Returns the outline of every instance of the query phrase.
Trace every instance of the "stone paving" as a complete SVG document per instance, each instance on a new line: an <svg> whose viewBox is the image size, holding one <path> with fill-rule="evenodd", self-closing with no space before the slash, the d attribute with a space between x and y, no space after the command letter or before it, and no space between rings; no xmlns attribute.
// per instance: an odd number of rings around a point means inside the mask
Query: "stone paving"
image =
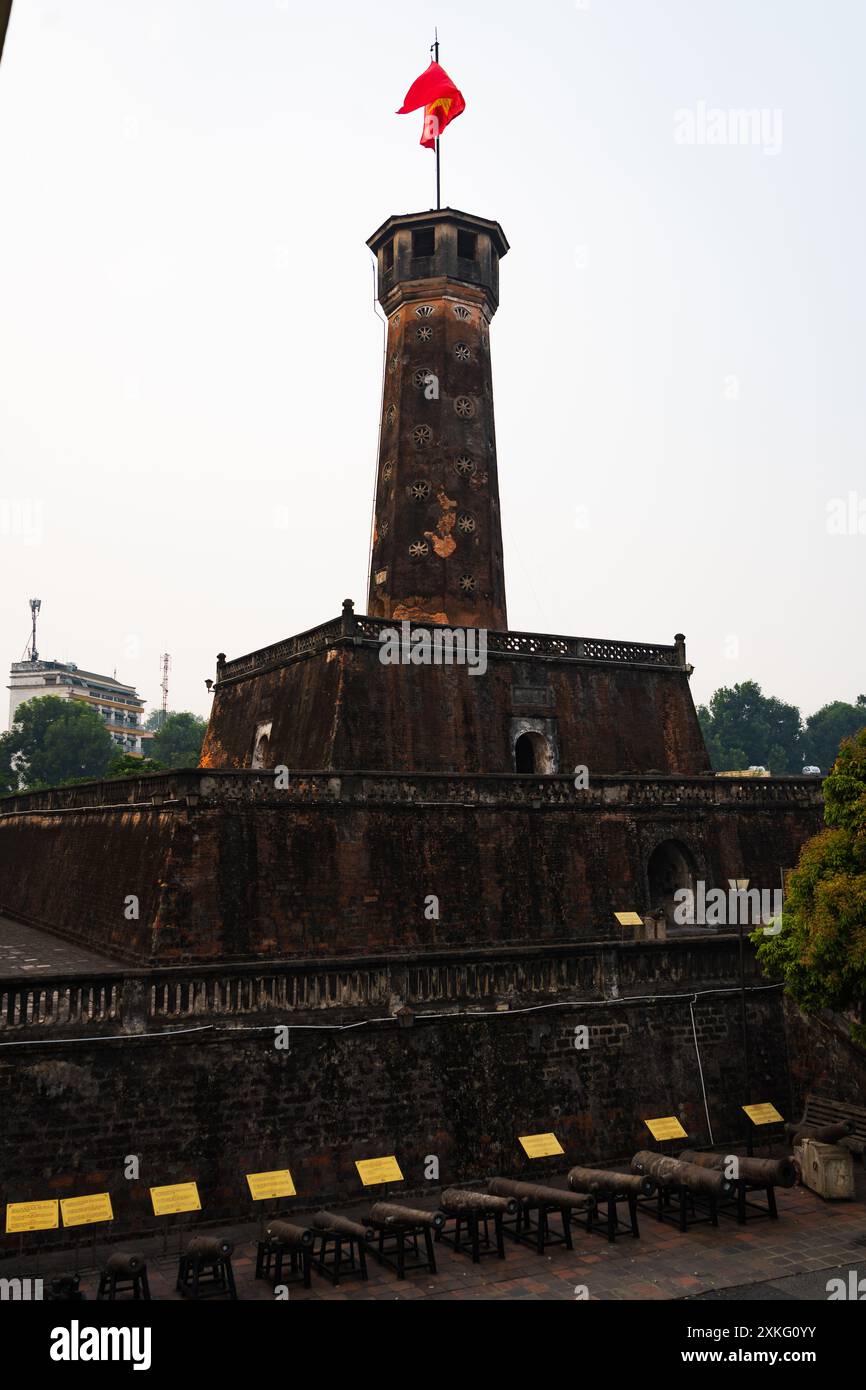
<svg viewBox="0 0 866 1390"><path fill-rule="evenodd" d="M844 1268L853 1268L866 1278L866 1175L858 1169L858 1196L853 1202L826 1203L804 1188L777 1191L780 1220L757 1218L740 1227L732 1218L722 1218L719 1228L698 1224L685 1233L643 1211L639 1239L623 1234L611 1245L604 1236L574 1228L574 1251L554 1246L540 1256L533 1249L506 1239L506 1260L486 1255L478 1266L440 1242L436 1246L438 1273L413 1272L403 1282L368 1256L369 1281L348 1277L337 1287L314 1273L310 1291L291 1283L290 1300L561 1300L587 1296L591 1300L666 1300L726 1296L730 1297L825 1298L827 1278ZM267 1282L254 1280L257 1227L220 1228L236 1242L233 1263L239 1299L271 1300L275 1296ZM164 1240L130 1241L116 1248L141 1250L147 1255L152 1298L180 1299L174 1287L177 1268L178 1234L170 1233L167 1257L163 1252ZM56 1254L42 1261L41 1274L72 1269L73 1256ZM82 1271L82 1286L89 1300L95 1296L96 1275ZM90 1249L84 1246L81 1267L90 1261ZM361 1205L345 1214L362 1216ZM34 1273L32 1263L20 1273ZM19 1272L0 1266L2 1274ZM583 1285L588 1295L575 1293Z"/></svg>
<svg viewBox="0 0 866 1390"><path fill-rule="evenodd" d="M86 974L90 976L97 972L124 969L123 964L115 959L69 943L46 932L0 916L0 978L13 978L18 976L63 974L67 975Z"/></svg>

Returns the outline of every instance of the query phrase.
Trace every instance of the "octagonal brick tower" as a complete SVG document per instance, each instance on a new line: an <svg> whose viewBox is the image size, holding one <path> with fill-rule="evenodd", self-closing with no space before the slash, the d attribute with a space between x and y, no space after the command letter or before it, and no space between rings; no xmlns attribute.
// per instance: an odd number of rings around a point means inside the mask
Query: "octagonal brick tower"
<svg viewBox="0 0 866 1390"><path fill-rule="evenodd" d="M436 211L390 217L366 243L377 257L379 301L388 319L388 328L368 609L371 616L502 630L507 627L488 326L498 306L498 263L509 247L499 223L447 208Z"/></svg>

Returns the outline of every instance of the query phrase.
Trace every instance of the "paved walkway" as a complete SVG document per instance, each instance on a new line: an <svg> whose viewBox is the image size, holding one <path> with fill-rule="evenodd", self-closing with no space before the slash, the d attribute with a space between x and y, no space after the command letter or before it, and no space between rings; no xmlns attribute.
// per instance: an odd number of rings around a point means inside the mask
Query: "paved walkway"
<svg viewBox="0 0 866 1390"><path fill-rule="evenodd" d="M506 1239L506 1260L487 1256L476 1266L441 1243L436 1246L438 1273L414 1272L402 1282L370 1257L368 1283L349 1277L336 1288L314 1273L310 1291L292 1283L291 1300L563 1300L586 1296L591 1300L662 1300L696 1298L826 1299L827 1280L853 1269L866 1279L866 1176L858 1170L858 1198L853 1202L827 1203L802 1187L777 1192L780 1220L757 1218L741 1228L731 1218L722 1218L719 1228L699 1224L685 1233L643 1212L640 1239L620 1235L612 1245L603 1236L574 1229L574 1251L552 1246L542 1257L529 1248ZM267 1283L254 1280L256 1230L248 1226L221 1229L235 1240L233 1264L240 1299L270 1300L275 1295ZM166 1258L162 1241L130 1241L117 1248L138 1249L147 1254L152 1297L175 1300L178 1237L172 1233ZM72 1269L73 1257L68 1254L43 1259L40 1274ZM89 1299L95 1296L96 1275L85 1272L81 1281ZM11 1261L3 1261L0 1272L12 1275ZM81 1264L90 1262L90 1249L83 1246ZM364 1206L345 1213L361 1216Z"/></svg>
<svg viewBox="0 0 866 1390"><path fill-rule="evenodd" d="M0 916L0 979L33 975L63 975L92 974L102 971L114 971L125 968L122 963L112 958L69 943L46 932Z"/></svg>

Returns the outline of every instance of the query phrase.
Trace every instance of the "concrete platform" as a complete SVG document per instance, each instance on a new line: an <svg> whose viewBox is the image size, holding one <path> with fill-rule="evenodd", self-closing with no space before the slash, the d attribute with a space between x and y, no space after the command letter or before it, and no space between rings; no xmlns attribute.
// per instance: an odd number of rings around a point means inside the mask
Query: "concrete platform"
<svg viewBox="0 0 866 1390"><path fill-rule="evenodd" d="M113 958L69 943L44 931L23 924L0 915L0 978L63 974L70 976L81 974L91 975L100 971L111 972L127 968L123 963Z"/></svg>

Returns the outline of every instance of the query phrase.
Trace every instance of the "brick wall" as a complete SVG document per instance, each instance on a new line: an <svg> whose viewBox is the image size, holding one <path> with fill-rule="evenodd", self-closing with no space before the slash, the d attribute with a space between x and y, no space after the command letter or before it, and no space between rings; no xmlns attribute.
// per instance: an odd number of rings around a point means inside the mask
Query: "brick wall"
<svg viewBox="0 0 866 1390"><path fill-rule="evenodd" d="M646 868L654 847L672 839L685 846L706 883L726 886L728 878L748 877L754 887L777 887L780 867L794 865L801 842L820 828L820 799L815 786L795 779L754 784L723 780L597 779L586 793L576 793L570 779L466 778L297 777L285 792L275 789L272 775L206 773L136 779L134 785L74 788L9 799L0 821L0 910L133 961L237 960L278 955L329 956L359 952L597 940L619 933L613 911L652 908ZM439 919L424 915L428 895L439 898ZM104 797L130 796L129 804L99 804ZM128 899L138 898L138 918L129 916Z"/></svg>
<svg viewBox="0 0 866 1390"><path fill-rule="evenodd" d="M788 1044L795 1111L791 1118L800 1120L807 1092L813 1092L823 1097L850 1102L861 1107L866 1106L866 1050L852 1042L848 1036L845 1023L830 1014L807 1015L791 999L785 998L785 1024Z"/></svg>
<svg viewBox="0 0 866 1390"><path fill-rule="evenodd" d="M407 1030L391 1022L344 1032L292 1031L290 1053L275 1050L271 1028L206 1032L0 1049L0 1091L4 1112L4 1143L0 1152L0 1193L4 1202L110 1190L115 1207L115 1234L153 1229L147 1186L196 1178L200 1185L203 1221L242 1218L253 1213L243 1174L290 1166L303 1208L362 1197L353 1160L396 1153L409 1190L424 1190L424 1160L438 1155L441 1184L501 1174L538 1176L575 1162L600 1163L622 1159L649 1143L642 1119L677 1113L693 1141L709 1142L688 998L616 1004L575 1004L538 1013L419 1020ZM736 993L698 997L694 1012L715 1142L731 1142L742 1134L739 999ZM753 1095L789 1113L784 1029L778 992L764 991L749 995L749 1020L753 1043ZM567 1157L529 1163L516 1143L518 1134L556 1131ZM140 1182L123 1180L124 1160L133 1153L141 1160ZM589 1048L574 1048L576 1026L589 1027ZM0 1248L10 1252L18 1244L0 1236ZM56 1240L28 1236L28 1245Z"/></svg>
<svg viewBox="0 0 866 1390"><path fill-rule="evenodd" d="M250 766L257 726L271 722L269 764L282 763L292 769L328 768L502 774L513 771L511 718L538 717L553 721L561 771L584 763L595 776L630 772L693 775L711 770L685 669L568 661L548 657L512 659L491 653L485 674L471 674L467 666L382 665L379 642L366 641L359 645L339 645L217 685L201 765L211 768Z"/></svg>

